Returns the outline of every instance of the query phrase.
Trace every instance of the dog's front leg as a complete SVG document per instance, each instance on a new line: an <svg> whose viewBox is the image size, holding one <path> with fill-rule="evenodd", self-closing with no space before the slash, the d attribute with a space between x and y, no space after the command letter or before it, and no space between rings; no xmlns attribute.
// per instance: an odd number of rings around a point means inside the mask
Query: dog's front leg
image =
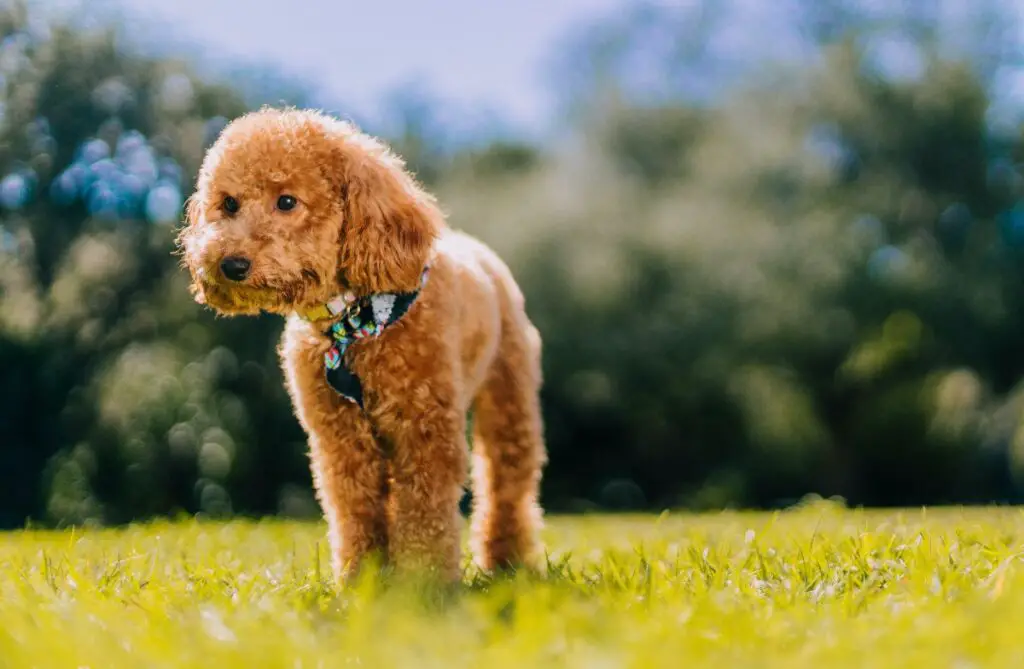
<svg viewBox="0 0 1024 669"><path fill-rule="evenodd" d="M379 555L381 561L387 559L387 524L384 485L387 473L386 464L369 422L359 407L340 397L324 380L324 353L330 343L301 321L292 318L286 326L279 351L287 389L295 408L295 413L309 438L310 467L318 500L326 518L335 578L341 585L350 580L373 554Z"/></svg>
<svg viewBox="0 0 1024 669"><path fill-rule="evenodd" d="M354 407L343 407L340 411L322 416L319 428L310 435L311 463L314 484L328 525L334 574L340 583L348 582L371 557L383 563L387 558L388 542L384 485L386 478L385 462L365 417Z"/></svg>
<svg viewBox="0 0 1024 669"><path fill-rule="evenodd" d="M381 416L391 460L391 476L388 505L389 560L399 573L424 575L452 583L460 579L460 545L462 521L458 505L468 473L468 459L463 412L458 411L454 393L436 378L402 394L401 405L386 418Z"/></svg>
<svg viewBox="0 0 1024 669"><path fill-rule="evenodd" d="M463 419L453 409L442 404L435 404L422 411L395 433L391 489L389 503L389 548L391 559L398 570L433 573L446 581L457 581L460 576L460 543L462 520L458 505L467 475L468 461Z"/></svg>

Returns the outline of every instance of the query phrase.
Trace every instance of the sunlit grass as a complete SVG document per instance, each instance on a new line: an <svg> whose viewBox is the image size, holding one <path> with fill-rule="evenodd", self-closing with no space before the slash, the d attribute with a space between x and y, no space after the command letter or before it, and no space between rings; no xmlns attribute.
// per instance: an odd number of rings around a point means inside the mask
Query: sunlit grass
<svg viewBox="0 0 1024 669"><path fill-rule="evenodd" d="M917 667L1024 667L1020 619L1024 618L1024 513L1016 509L851 512L821 504L779 514L729 514L555 518L549 520L550 571L546 578L520 576L490 582L467 568L464 586L446 598L371 578L342 593L332 587L321 525L285 522L154 524L116 531L19 532L0 536L0 667L513 667Z"/></svg>

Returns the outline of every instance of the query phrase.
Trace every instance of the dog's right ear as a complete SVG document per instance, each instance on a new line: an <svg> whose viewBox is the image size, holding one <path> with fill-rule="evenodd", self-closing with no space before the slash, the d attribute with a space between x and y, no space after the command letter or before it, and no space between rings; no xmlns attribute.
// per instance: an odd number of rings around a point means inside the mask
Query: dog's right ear
<svg viewBox="0 0 1024 669"><path fill-rule="evenodd" d="M188 270L191 279L189 287L195 301L200 304L205 304L206 300L202 286L197 276L197 272L201 271L199 267L194 266L188 254L187 241L190 236L196 234L196 227L200 220L200 200L198 191L184 201L183 207L184 221L175 239L176 252L181 258L182 265Z"/></svg>
<svg viewBox="0 0 1024 669"><path fill-rule="evenodd" d="M337 139L342 179L340 186L344 204L344 217L340 241L339 268L345 284L360 293L414 291L419 285L422 271L429 258L434 241L441 232L443 217L433 198L421 189L405 170L402 161L385 147L365 135L355 133Z"/></svg>
<svg viewBox="0 0 1024 669"><path fill-rule="evenodd" d="M187 234L198 222L199 211L198 213L197 193L194 193L184 201L182 209L183 220L179 227L174 241L177 253L183 253Z"/></svg>
<svg viewBox="0 0 1024 669"><path fill-rule="evenodd" d="M198 190L185 200L184 207L185 226L193 226L197 224L199 220L199 194Z"/></svg>

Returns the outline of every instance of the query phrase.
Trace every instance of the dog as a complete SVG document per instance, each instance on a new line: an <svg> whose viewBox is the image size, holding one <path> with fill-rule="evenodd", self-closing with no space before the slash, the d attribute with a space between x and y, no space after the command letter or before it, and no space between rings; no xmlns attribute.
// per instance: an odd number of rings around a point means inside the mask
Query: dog
<svg viewBox="0 0 1024 669"><path fill-rule="evenodd" d="M538 499L542 470L547 462L539 397L541 385L541 336L526 314L524 297L506 264L484 243L449 226L434 197L419 184L388 146L349 123L314 110L263 108L229 122L205 155L176 240L196 301L225 316L276 313L286 318L279 354L289 396L308 441L312 478L328 527L334 573L339 582L347 582L373 557L399 571L427 572L453 583L461 578L461 498L472 468L471 548L477 565L486 572L538 565L542 514ZM467 443L467 415L472 415L472 454Z"/></svg>

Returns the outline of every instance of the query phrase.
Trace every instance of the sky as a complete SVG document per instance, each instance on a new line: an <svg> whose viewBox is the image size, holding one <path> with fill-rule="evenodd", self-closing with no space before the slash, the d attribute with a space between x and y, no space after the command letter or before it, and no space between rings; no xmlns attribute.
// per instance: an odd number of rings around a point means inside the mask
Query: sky
<svg viewBox="0 0 1024 669"><path fill-rule="evenodd" d="M48 9L64 9L101 22L111 11L129 23L125 32L140 49L185 56L222 71L231 64L258 68L271 63L279 74L292 75L316 95L315 104L374 127L388 112L387 96L400 89L412 88L427 92L438 109L467 136L490 134L493 124L519 134L543 134L554 119L556 92L546 74L561 47L596 20L606 24L641 0L31 0ZM712 46L722 63L756 61L767 55L800 60L805 57L793 52L792 0L718 0L731 8ZM885 71L898 76L913 76L921 63L896 40L875 51ZM1014 118L1024 109L1024 67L1019 66L1001 76L993 94L1011 99ZM962 32L976 10L961 0L941 1L953 37ZM632 64L631 76L637 83L659 86L666 73L643 62ZM694 0L643 0L668 7L682 8ZM706 72L712 84L721 84L721 72ZM650 46L655 55L678 44ZM1024 12L1024 4L1005 0L1006 6Z"/></svg>
<svg viewBox="0 0 1024 669"><path fill-rule="evenodd" d="M173 33L176 40L195 41L215 57L272 62L316 85L319 93L369 115L389 92L413 82L430 91L433 97L462 108L492 109L515 127L530 129L543 125L551 113L553 102L543 72L557 45L574 30L596 18L621 10L630 0L296 0L118 0L122 7Z"/></svg>

